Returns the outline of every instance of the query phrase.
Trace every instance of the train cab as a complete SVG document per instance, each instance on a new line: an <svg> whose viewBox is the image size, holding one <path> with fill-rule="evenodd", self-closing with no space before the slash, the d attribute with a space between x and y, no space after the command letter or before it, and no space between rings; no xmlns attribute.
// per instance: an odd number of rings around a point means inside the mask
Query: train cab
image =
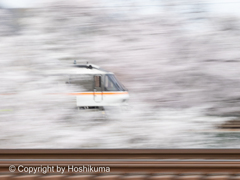
<svg viewBox="0 0 240 180"><path fill-rule="evenodd" d="M64 82L70 86L74 86L77 90L79 87L79 91L71 92L67 94L76 97L76 106L81 108L82 107L86 108L97 107L116 106L127 105L129 97L128 91L112 72L109 72L103 69L98 66L91 64L82 65L78 65L74 64L74 66L61 71L65 78Z"/></svg>

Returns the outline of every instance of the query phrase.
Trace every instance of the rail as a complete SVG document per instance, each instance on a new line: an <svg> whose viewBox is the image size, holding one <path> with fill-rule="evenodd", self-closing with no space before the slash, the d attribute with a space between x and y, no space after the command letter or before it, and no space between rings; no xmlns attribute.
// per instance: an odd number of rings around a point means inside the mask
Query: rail
<svg viewBox="0 0 240 180"><path fill-rule="evenodd" d="M93 149L77 149L73 150L67 149L44 149L38 150L32 149L34 150L28 149L0 149L0 159L240 159L240 149L115 149L97 149L99 150Z"/></svg>

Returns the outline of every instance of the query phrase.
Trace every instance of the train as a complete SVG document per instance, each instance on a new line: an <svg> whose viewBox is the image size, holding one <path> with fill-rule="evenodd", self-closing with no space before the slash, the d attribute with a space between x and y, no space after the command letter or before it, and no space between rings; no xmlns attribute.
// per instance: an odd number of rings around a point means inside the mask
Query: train
<svg viewBox="0 0 240 180"><path fill-rule="evenodd" d="M54 70L49 74L54 75L62 75L64 78L64 82L69 85L74 85L75 87L79 87L79 91L75 92L68 93L68 95L76 96L76 107L82 109L99 108L103 109L104 107L117 106L122 106L127 107L129 98L129 93L127 89L116 77L113 72L110 72L103 69L96 65L88 63L84 65L78 65L75 60L74 63L71 67L60 69Z"/></svg>

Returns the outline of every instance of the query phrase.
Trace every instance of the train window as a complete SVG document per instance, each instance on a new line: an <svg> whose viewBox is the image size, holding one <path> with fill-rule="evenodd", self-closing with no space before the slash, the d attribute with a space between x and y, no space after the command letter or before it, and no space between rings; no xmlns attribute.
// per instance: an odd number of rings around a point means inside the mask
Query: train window
<svg viewBox="0 0 240 180"><path fill-rule="evenodd" d="M114 75L110 74L109 74L105 76L104 83L104 90L107 91L125 91L123 87L121 85L117 80Z"/></svg>
<svg viewBox="0 0 240 180"><path fill-rule="evenodd" d="M117 91L118 90L114 85L112 81L111 81L107 75L105 77L104 86L104 90L107 91Z"/></svg>
<svg viewBox="0 0 240 180"><path fill-rule="evenodd" d="M101 87L101 76L96 76L93 78L95 78L94 83L95 81L95 87Z"/></svg>
<svg viewBox="0 0 240 180"><path fill-rule="evenodd" d="M80 86L86 90L88 91L92 91L93 87L92 86L92 80L93 76L91 75L71 75L69 78L69 79L66 83L79 87Z"/></svg>

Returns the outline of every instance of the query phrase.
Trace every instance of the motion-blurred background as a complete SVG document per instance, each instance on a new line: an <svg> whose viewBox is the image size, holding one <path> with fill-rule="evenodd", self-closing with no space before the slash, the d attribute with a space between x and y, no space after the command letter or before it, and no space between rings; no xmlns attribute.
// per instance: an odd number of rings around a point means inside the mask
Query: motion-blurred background
<svg viewBox="0 0 240 180"><path fill-rule="evenodd" d="M221 131L216 128L220 123L240 117L240 23L240 0L170 0L131 0L127 1L119 0L52 0L46 1L0 0L0 148L7 148L209 148L213 147L232 148L240 146L240 132L234 131ZM56 88L55 82L59 79L40 75L39 72L72 64L75 59L80 65L89 62L113 72L128 89L130 94L129 108L125 111L114 109L107 111L107 117L96 111L76 111L71 100L65 97L46 96L45 93L69 91L64 85Z"/></svg>

